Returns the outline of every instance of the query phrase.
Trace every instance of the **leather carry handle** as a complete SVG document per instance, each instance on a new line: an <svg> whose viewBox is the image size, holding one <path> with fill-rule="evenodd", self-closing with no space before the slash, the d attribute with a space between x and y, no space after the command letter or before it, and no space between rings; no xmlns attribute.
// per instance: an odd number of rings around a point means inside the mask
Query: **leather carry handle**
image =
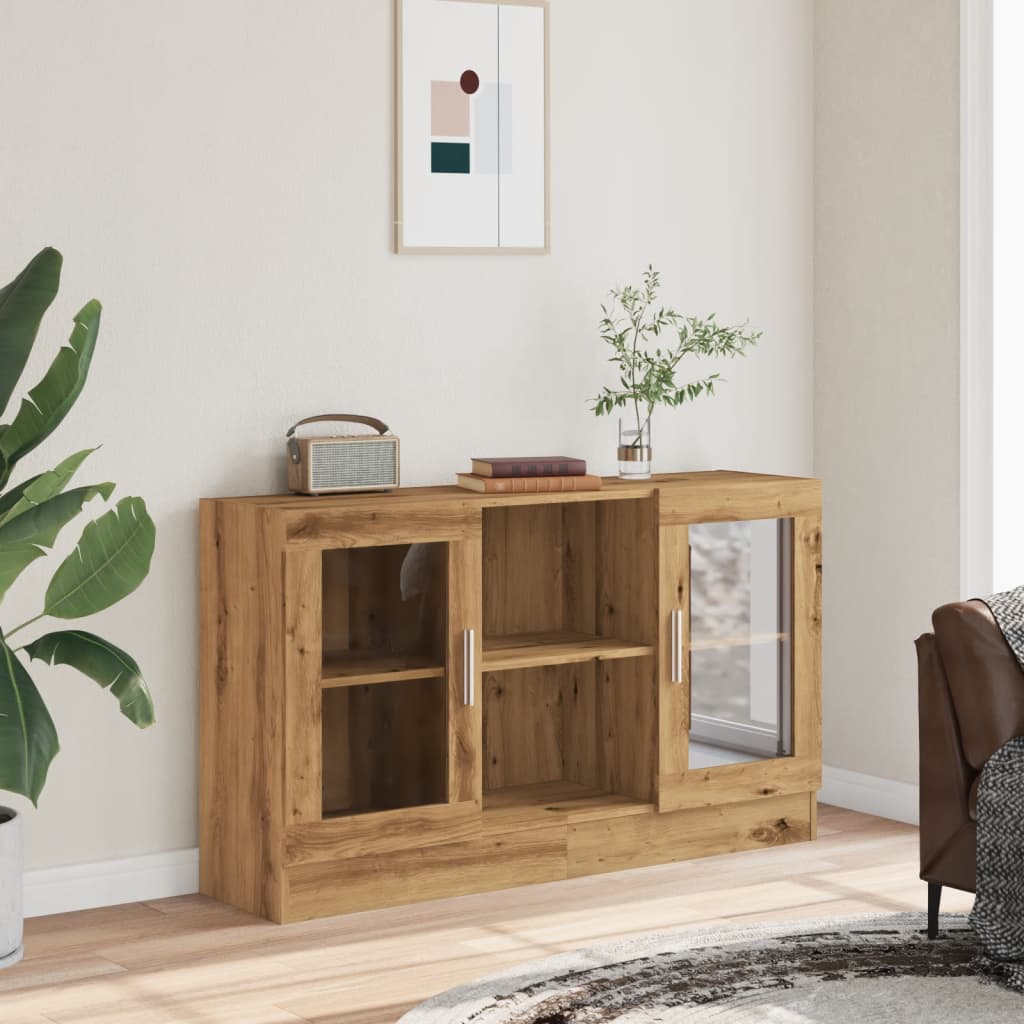
<svg viewBox="0 0 1024 1024"><path fill-rule="evenodd" d="M302 419L288 429L286 435L290 456L293 463L298 464L301 460L299 449L295 436L295 432L299 427L316 422L350 422L369 426L375 429L382 435L388 433L389 427L382 421L374 417L352 414L320 414Z"/></svg>

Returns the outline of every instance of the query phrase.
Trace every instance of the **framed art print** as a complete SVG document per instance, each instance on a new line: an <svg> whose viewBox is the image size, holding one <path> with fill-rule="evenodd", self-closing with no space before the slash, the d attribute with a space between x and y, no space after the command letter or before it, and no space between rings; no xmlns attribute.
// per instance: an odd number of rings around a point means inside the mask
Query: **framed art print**
<svg viewBox="0 0 1024 1024"><path fill-rule="evenodd" d="M547 0L396 0L396 143L395 252L511 252L544 253L549 252L549 11Z"/></svg>

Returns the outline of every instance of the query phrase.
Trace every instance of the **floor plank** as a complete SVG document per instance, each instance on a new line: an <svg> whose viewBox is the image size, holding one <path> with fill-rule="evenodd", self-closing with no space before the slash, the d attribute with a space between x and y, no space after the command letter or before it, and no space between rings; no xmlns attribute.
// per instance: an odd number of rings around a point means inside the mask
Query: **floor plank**
<svg viewBox="0 0 1024 1024"><path fill-rule="evenodd" d="M530 959L644 932L909 910L924 911L926 886L918 880L916 828L835 808L820 808L818 842L753 851L279 927L197 895L29 920L26 925L26 961L0 975L0 1019L6 1024L239 1024L393 1024L406 1010L438 991ZM951 891L944 896L944 910L968 910L973 897Z"/></svg>

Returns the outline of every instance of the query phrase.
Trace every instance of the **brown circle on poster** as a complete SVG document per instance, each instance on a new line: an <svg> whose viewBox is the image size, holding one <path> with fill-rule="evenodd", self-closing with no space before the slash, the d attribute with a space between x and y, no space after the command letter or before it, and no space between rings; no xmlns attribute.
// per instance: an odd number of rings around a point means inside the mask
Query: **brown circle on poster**
<svg viewBox="0 0 1024 1024"><path fill-rule="evenodd" d="M480 82L478 74L472 70L465 70L460 77L460 85L463 92L469 95L475 94L479 88Z"/></svg>

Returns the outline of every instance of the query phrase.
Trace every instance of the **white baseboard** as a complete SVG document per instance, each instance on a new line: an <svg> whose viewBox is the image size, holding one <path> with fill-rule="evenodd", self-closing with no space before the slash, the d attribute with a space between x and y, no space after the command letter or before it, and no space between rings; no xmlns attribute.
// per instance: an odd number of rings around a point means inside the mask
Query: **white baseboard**
<svg viewBox="0 0 1024 1024"><path fill-rule="evenodd" d="M198 891L198 850L194 848L131 858L30 871L25 874L25 917L34 917L194 893ZM913 824L918 824L918 787L825 765L819 800L823 803Z"/></svg>
<svg viewBox="0 0 1024 1024"><path fill-rule="evenodd" d="M918 786L833 767L825 766L823 770L823 784L818 796L820 802L915 825L919 824L919 791Z"/></svg>
<svg viewBox="0 0 1024 1024"><path fill-rule="evenodd" d="M122 859L26 872L24 881L25 917L32 917L194 893L198 891L198 849L189 849Z"/></svg>

